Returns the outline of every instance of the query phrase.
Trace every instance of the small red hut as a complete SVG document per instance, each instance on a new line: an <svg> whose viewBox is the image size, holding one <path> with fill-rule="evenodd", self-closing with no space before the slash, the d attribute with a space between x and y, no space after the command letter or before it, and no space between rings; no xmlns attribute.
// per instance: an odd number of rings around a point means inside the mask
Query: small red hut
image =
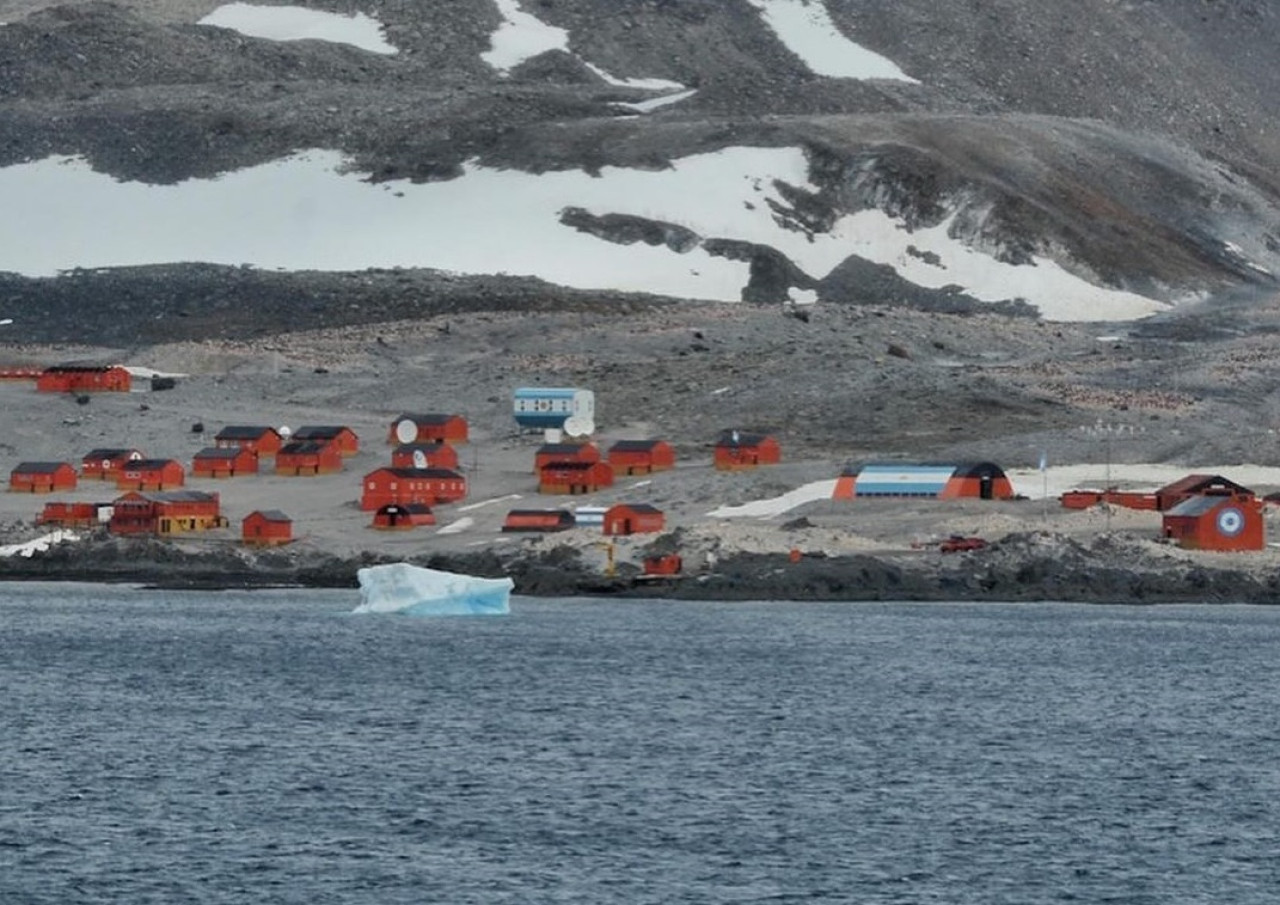
<svg viewBox="0 0 1280 905"><path fill-rule="evenodd" d="M193 459L192 472L193 477L218 478L228 478L248 474L256 474L259 470L257 454L250 449L241 447L207 447L196 453Z"/></svg>
<svg viewBox="0 0 1280 905"><path fill-rule="evenodd" d="M561 509L541 510L515 509L508 512L501 530L505 532L559 532L575 527L574 517L569 511Z"/></svg>
<svg viewBox="0 0 1280 905"><path fill-rule="evenodd" d="M590 443L549 443L541 446L535 453L534 473L540 473L543 468L554 462L592 463L601 461L601 454L597 446Z"/></svg>
<svg viewBox="0 0 1280 905"><path fill-rule="evenodd" d="M628 475L648 474L654 472L674 468L675 456L673 447L663 440L619 440L609 447L607 454L607 460L617 473Z"/></svg>
<svg viewBox="0 0 1280 905"><path fill-rule="evenodd" d="M360 508L366 511L373 511L390 504L406 505L413 504L435 505L455 502L465 498L467 490L466 478L458 472L449 469L429 468L405 468L383 467L368 474L363 478Z"/></svg>
<svg viewBox="0 0 1280 905"><path fill-rule="evenodd" d="M663 530L665 523L664 515L662 511L648 504L616 504L605 511L602 531L606 535L627 535L639 533L655 533Z"/></svg>
<svg viewBox="0 0 1280 905"><path fill-rule="evenodd" d="M73 466L64 462L38 462L32 461L20 463L12 469L9 484L10 491L28 493L47 493L66 490L74 490L77 485L77 475Z"/></svg>
<svg viewBox="0 0 1280 905"><path fill-rule="evenodd" d="M335 444L313 441L295 441L284 444L278 451L275 458L275 473L279 475L294 476L313 476L340 472L343 467L343 458L340 450Z"/></svg>
<svg viewBox="0 0 1280 905"><path fill-rule="evenodd" d="M139 450L131 448L94 448L84 455L81 462L81 477L87 480L117 480L121 469L129 461L140 460L145 457Z"/></svg>
<svg viewBox="0 0 1280 905"><path fill-rule="evenodd" d="M459 465L457 450L447 443L415 443L403 444L395 448L392 453L392 467L403 468L411 468L415 467L457 469Z"/></svg>
<svg viewBox="0 0 1280 905"><path fill-rule="evenodd" d="M754 468L761 465L778 464L781 459L780 448L777 442L772 436L734 430L725 432L716 443L714 449L714 465L717 470L741 470Z"/></svg>
<svg viewBox="0 0 1280 905"><path fill-rule="evenodd" d="M436 525L436 519L429 506L418 503L390 504L377 508L370 527L382 530L406 530L421 526Z"/></svg>
<svg viewBox="0 0 1280 905"><path fill-rule="evenodd" d="M289 543L293 540L292 529L292 520L285 514L277 510L254 510L242 520L242 542L247 545L260 546L275 546Z"/></svg>
<svg viewBox="0 0 1280 905"><path fill-rule="evenodd" d="M343 457L350 457L356 455L359 450L359 442L358 437L352 429L344 426L304 426L296 430L291 437L293 441L308 441L335 445Z"/></svg>
<svg viewBox="0 0 1280 905"><path fill-rule="evenodd" d="M244 449L256 453L259 457L276 455L285 442L277 430L268 426L226 426L215 435L215 445L220 448L235 448Z"/></svg>
<svg viewBox="0 0 1280 905"><path fill-rule="evenodd" d="M539 469L539 492L547 494L581 494L594 492L612 485L614 481L613 468L605 461L588 462L554 461Z"/></svg>
<svg viewBox="0 0 1280 905"><path fill-rule="evenodd" d="M1265 548L1265 534L1261 501L1252 496L1236 495L1191 496L1165 512L1162 522L1163 534L1185 548L1220 551L1257 551Z"/></svg>
<svg viewBox="0 0 1280 905"><path fill-rule="evenodd" d="M122 366L96 366L62 365L48 367L37 377L36 390L43 392L69 392L74 393L106 391L128 392L131 388L132 374Z"/></svg>
<svg viewBox="0 0 1280 905"><path fill-rule="evenodd" d="M388 434L388 442L395 444L428 443L443 443L462 444L468 441L469 426L467 421L463 416L456 414L426 413L403 413L391 422Z"/></svg>
<svg viewBox="0 0 1280 905"><path fill-rule="evenodd" d="M140 459L127 461L122 468L116 478L117 488L123 490L148 491L162 491L183 486L185 482L185 469L178 461L170 459Z"/></svg>

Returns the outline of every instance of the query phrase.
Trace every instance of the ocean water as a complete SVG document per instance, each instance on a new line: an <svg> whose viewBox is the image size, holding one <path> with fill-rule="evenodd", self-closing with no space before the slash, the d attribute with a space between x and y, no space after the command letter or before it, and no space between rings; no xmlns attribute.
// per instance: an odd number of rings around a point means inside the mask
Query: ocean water
<svg viewBox="0 0 1280 905"><path fill-rule="evenodd" d="M177 593L82 585L0 585L0 903L78 903L717 903L1272 903L1280 889L1280 608L621 602L515 599L505 618L350 616L357 592Z"/></svg>

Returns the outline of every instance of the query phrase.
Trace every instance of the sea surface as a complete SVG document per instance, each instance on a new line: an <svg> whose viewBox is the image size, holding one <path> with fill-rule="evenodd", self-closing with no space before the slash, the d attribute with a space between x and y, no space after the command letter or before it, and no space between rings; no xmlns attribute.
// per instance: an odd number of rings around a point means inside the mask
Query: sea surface
<svg viewBox="0 0 1280 905"><path fill-rule="evenodd" d="M502 617L351 616L355 591L179 593L95 585L0 585L0 903L308 903L880 903L1275 903L1280 881L1280 609L1224 606L708 603L517 599Z"/></svg>

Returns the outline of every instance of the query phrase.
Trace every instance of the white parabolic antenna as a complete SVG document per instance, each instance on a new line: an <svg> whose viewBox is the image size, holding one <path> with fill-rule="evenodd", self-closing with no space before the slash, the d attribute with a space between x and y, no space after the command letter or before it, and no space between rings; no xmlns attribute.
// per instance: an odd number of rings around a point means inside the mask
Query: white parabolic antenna
<svg viewBox="0 0 1280 905"><path fill-rule="evenodd" d="M292 434L292 429L286 425L282 425L277 432L282 438L289 438Z"/></svg>
<svg viewBox="0 0 1280 905"><path fill-rule="evenodd" d="M564 432L571 437L583 436L583 420L574 414L564 420L563 428Z"/></svg>
<svg viewBox="0 0 1280 905"><path fill-rule="evenodd" d="M580 433L577 434L580 436L591 436L595 431L595 426L594 419L590 417L578 417L577 420Z"/></svg>
<svg viewBox="0 0 1280 905"><path fill-rule="evenodd" d="M419 449L413 451L413 463L415 468L420 469L424 469L428 467L428 462L424 451ZM401 422L402 424L406 422Z"/></svg>
<svg viewBox="0 0 1280 905"><path fill-rule="evenodd" d="M417 426L415 422L410 419L402 419L395 425L395 434L398 441L405 444L410 443L417 439Z"/></svg>

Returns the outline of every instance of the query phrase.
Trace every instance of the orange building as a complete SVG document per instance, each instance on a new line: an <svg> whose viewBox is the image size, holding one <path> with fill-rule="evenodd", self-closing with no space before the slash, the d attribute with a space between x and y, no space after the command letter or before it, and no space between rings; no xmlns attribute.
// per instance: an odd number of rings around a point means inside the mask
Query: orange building
<svg viewBox="0 0 1280 905"><path fill-rule="evenodd" d="M549 494L578 494L591 493L613 485L614 481L613 469L607 462L601 461L590 462L554 461L539 469L539 492Z"/></svg>
<svg viewBox="0 0 1280 905"><path fill-rule="evenodd" d="M383 467L368 474L363 478L360 508L367 511L375 511L382 507L393 504L402 505L417 504L432 505L455 502L465 498L467 490L466 478L458 472L449 469L429 468L406 468Z"/></svg>
<svg viewBox="0 0 1280 905"><path fill-rule="evenodd" d="M275 458L275 471L277 475L298 476L312 476L340 472L343 467L343 457L339 448L334 444L315 441L295 441L284 444L278 451Z"/></svg>
<svg viewBox="0 0 1280 905"><path fill-rule="evenodd" d="M387 442L397 444L424 443L445 443L460 444L468 442L469 427L466 418L457 414L425 413L402 413L390 424Z"/></svg>
<svg viewBox="0 0 1280 905"><path fill-rule="evenodd" d="M554 462L567 462L592 463L601 461L601 454L597 446L590 443L548 443L539 447L535 454L534 473L540 473L543 468Z"/></svg>
<svg viewBox="0 0 1280 905"><path fill-rule="evenodd" d="M164 536L207 531L226 526L227 522L220 512L219 494L188 490L162 492L132 492L115 499L113 506L113 512L109 525L110 532L118 534L152 534Z"/></svg>
<svg viewBox="0 0 1280 905"><path fill-rule="evenodd" d="M117 488L123 490L150 491L163 491L184 486L185 480L185 469L178 461L170 459L140 459L126 461L116 478Z"/></svg>
<svg viewBox="0 0 1280 905"><path fill-rule="evenodd" d="M242 447L206 447L195 454L192 465L192 473L194 477L217 478L226 478L248 474L256 474L259 469L258 455L250 449Z"/></svg>
<svg viewBox="0 0 1280 905"><path fill-rule="evenodd" d="M411 468L415 467L457 469L459 465L458 455L455 448L446 443L431 442L402 444L393 450L391 463L394 468Z"/></svg>
<svg viewBox="0 0 1280 905"><path fill-rule="evenodd" d="M559 532L575 527L574 517L569 511L561 509L541 510L515 509L508 512L501 530L505 532Z"/></svg>
<svg viewBox="0 0 1280 905"><path fill-rule="evenodd" d="M629 535L639 533L653 533L663 531L665 520L663 512L648 504L616 504L605 511L602 531L606 535Z"/></svg>
<svg viewBox="0 0 1280 905"><path fill-rule="evenodd" d="M94 528L104 523L103 511L111 509L109 504L81 502L59 502L47 502L36 519L36 525L69 528Z"/></svg>
<svg viewBox="0 0 1280 905"><path fill-rule="evenodd" d="M28 493L47 493L65 490L74 490L77 485L77 475L73 466L64 462L38 462L32 461L20 463L12 469L9 484L10 491Z"/></svg>
<svg viewBox="0 0 1280 905"><path fill-rule="evenodd" d="M215 435L215 446L222 448L234 448L245 449L258 454L259 457L275 455L284 444L283 438L277 430L268 426L226 426Z"/></svg>
<svg viewBox="0 0 1280 905"><path fill-rule="evenodd" d="M87 479L116 481L121 469L129 461L140 460L145 457L139 450L131 448L94 448L84 455L81 462L81 477Z"/></svg>
<svg viewBox="0 0 1280 905"><path fill-rule="evenodd" d="M1243 495L1206 495L1189 497L1164 513L1162 524L1163 534L1185 548L1219 551L1257 551L1265 548L1265 531L1262 513L1262 502L1255 497Z"/></svg>
<svg viewBox="0 0 1280 905"><path fill-rule="evenodd" d="M63 365L47 367L36 380L36 390L43 392L66 392L75 393L105 391L128 392L131 388L132 376L128 370L120 366L96 366Z"/></svg>
<svg viewBox="0 0 1280 905"><path fill-rule="evenodd" d="M1159 489L1155 492L1156 508L1161 511L1168 511L1174 508L1180 503L1192 497L1207 495L1253 497L1253 491L1219 475L1199 474L1192 474Z"/></svg>
<svg viewBox="0 0 1280 905"><path fill-rule="evenodd" d="M673 468L675 463L675 455L673 447L664 440L620 440L608 447L607 460L617 473L627 475L648 474L654 472Z"/></svg>
<svg viewBox="0 0 1280 905"><path fill-rule="evenodd" d="M290 543L293 539L292 529L293 525L292 520L285 514L277 510L254 510L242 520L242 542L247 545L260 546L275 546Z"/></svg>
<svg viewBox="0 0 1280 905"><path fill-rule="evenodd" d="M350 457L356 455L359 450L359 442L357 434L350 428L343 426L305 426L296 430L292 436L292 441L315 442L334 445L343 457Z"/></svg>
<svg viewBox="0 0 1280 905"><path fill-rule="evenodd" d="M781 459L780 446L772 436L734 430L724 432L715 444L714 451L714 467L719 470L742 470L764 465L778 464Z"/></svg>
<svg viewBox="0 0 1280 905"><path fill-rule="evenodd" d="M421 526L436 525L436 519L429 506L418 503L409 504L389 504L378 508L374 515L371 527L382 530L406 530Z"/></svg>
<svg viewBox="0 0 1280 905"><path fill-rule="evenodd" d="M969 463L916 464L908 463L876 463L843 469L832 495L834 499L852 499L856 497L930 497L940 499L1013 499L1015 493L1011 483L1001 468L990 462Z"/></svg>

